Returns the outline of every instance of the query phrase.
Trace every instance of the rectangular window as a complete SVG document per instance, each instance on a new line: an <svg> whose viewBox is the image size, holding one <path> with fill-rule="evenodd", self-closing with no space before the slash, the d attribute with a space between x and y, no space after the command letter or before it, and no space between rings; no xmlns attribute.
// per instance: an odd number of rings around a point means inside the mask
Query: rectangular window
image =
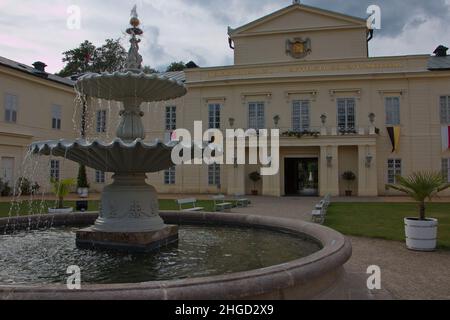
<svg viewBox="0 0 450 320"><path fill-rule="evenodd" d="M440 114L441 124L446 125L450 125L450 96L441 96L440 101Z"/></svg>
<svg viewBox="0 0 450 320"><path fill-rule="evenodd" d="M52 129L60 130L61 128L62 109L62 107L58 105L53 105L52 108Z"/></svg>
<svg viewBox="0 0 450 320"><path fill-rule="evenodd" d="M402 160L400 159L389 159L388 162L388 183L391 184L396 184L397 182L397 176L401 176L402 174Z"/></svg>
<svg viewBox="0 0 450 320"><path fill-rule="evenodd" d="M58 160L51 160L50 163L50 175L51 179L58 181L60 180L60 161Z"/></svg>
<svg viewBox="0 0 450 320"><path fill-rule="evenodd" d="M262 102L252 102L250 103L249 104L249 129L255 129L257 130L266 128L265 122L265 104Z"/></svg>
<svg viewBox="0 0 450 320"><path fill-rule="evenodd" d="M385 99L386 119L386 124L389 125L400 125L400 98L398 97L388 97Z"/></svg>
<svg viewBox="0 0 450 320"><path fill-rule="evenodd" d="M6 94L5 97L4 114L4 118L5 122L17 123L17 119L18 98L18 97L14 95L10 94Z"/></svg>
<svg viewBox="0 0 450 320"><path fill-rule="evenodd" d="M310 127L310 101L308 100L303 100L299 101L294 101L293 104L293 114L292 118L293 122L293 131L298 132L309 131Z"/></svg>
<svg viewBox="0 0 450 320"><path fill-rule="evenodd" d="M219 104L209 104L208 108L209 122L209 129L220 129L221 125L221 105Z"/></svg>
<svg viewBox="0 0 450 320"><path fill-rule="evenodd" d="M450 158L446 159L442 159L442 173L445 179L450 183Z"/></svg>
<svg viewBox="0 0 450 320"><path fill-rule="evenodd" d="M105 172L97 170L95 172L95 180L97 184L104 184L106 181L106 177Z"/></svg>
<svg viewBox="0 0 450 320"><path fill-rule="evenodd" d="M208 184L211 186L220 186L221 184L221 172L220 165L218 164L213 164L208 166Z"/></svg>
<svg viewBox="0 0 450 320"><path fill-rule="evenodd" d="M355 130L356 126L356 120L355 99L351 98L350 99L346 98L342 98L337 100L338 108L337 112L338 116L338 128L341 130Z"/></svg>
<svg viewBox="0 0 450 320"><path fill-rule="evenodd" d="M176 181L176 168L174 167L171 168L165 171L164 176L164 183L167 185L175 185Z"/></svg>
<svg viewBox="0 0 450 320"><path fill-rule="evenodd" d="M107 111L105 110L98 110L96 116L96 132L99 133L106 133L107 129Z"/></svg>
<svg viewBox="0 0 450 320"><path fill-rule="evenodd" d="M177 127L176 106L170 106L166 107L166 124L165 129L170 132L175 130L178 128Z"/></svg>

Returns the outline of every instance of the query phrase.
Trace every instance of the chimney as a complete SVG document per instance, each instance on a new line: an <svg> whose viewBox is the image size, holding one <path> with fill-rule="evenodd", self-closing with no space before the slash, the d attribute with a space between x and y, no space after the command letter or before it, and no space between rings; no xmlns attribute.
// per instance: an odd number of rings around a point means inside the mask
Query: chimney
<svg viewBox="0 0 450 320"><path fill-rule="evenodd" d="M436 56L437 57L446 57L447 55L447 50L450 49L442 45L441 45L433 52Z"/></svg>
<svg viewBox="0 0 450 320"><path fill-rule="evenodd" d="M40 61L38 61L32 64L35 69L41 72L46 72L45 69L47 66L46 64Z"/></svg>

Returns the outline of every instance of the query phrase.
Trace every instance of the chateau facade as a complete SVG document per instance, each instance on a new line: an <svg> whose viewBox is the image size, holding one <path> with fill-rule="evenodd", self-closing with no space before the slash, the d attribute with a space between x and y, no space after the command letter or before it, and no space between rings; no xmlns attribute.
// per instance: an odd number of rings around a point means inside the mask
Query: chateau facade
<svg viewBox="0 0 450 320"><path fill-rule="evenodd" d="M234 66L187 69L183 72L165 74L184 81L188 90L186 97L173 101L143 105L144 121L148 140L169 140L174 129L183 128L194 131L194 121L203 121L204 129L280 129L280 170L278 175L264 177L255 186L248 174L261 169L254 165L181 166L169 171L149 175L149 182L162 193L250 193L254 190L268 196L346 195L375 196L396 194L385 189L386 183L395 183L396 175L406 175L419 170L442 171L450 182L450 60L442 47L437 56L421 55L386 57L368 57L368 42L370 37L365 20L296 3L237 29L229 29L230 46L234 51ZM73 122L79 122L72 81L52 76L44 77L31 68L3 59L0 63L0 93L4 98L4 115L0 119L1 178L11 182L20 175L20 166L31 141L61 138L73 139L79 136ZM113 137L119 105L91 100L88 138L100 134L104 139ZM68 161L53 159L49 166L49 174L65 177L76 177L77 167ZM100 172L88 171L92 189L100 191L111 177ZM342 175L352 171L355 181L345 181Z"/></svg>

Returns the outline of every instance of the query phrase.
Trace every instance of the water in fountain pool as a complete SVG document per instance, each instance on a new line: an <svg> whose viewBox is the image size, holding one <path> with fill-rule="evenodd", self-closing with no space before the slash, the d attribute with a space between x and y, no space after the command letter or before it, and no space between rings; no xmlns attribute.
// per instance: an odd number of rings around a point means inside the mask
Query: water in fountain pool
<svg viewBox="0 0 450 320"><path fill-rule="evenodd" d="M0 284L10 284L19 285L65 283L67 278L66 269L72 265L78 265L81 269L82 283L91 284L134 283L152 281L170 280L219 275L258 269L289 262L309 255L320 250L319 244L299 236L285 233L256 229L194 226L180 226L180 244L165 248L158 252L150 254L129 254L80 250L75 247L75 229L52 229L0 236Z"/></svg>

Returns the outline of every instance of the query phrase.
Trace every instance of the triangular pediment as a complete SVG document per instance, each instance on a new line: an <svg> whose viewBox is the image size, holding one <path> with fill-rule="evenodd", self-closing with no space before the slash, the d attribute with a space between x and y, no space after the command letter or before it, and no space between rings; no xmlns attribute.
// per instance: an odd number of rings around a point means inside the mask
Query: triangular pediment
<svg viewBox="0 0 450 320"><path fill-rule="evenodd" d="M294 4L243 26L237 29L230 29L230 35L233 36L271 33L291 31L313 30L317 30L352 27L357 28L362 28L366 27L366 20L322 9L312 7L300 4Z"/></svg>

